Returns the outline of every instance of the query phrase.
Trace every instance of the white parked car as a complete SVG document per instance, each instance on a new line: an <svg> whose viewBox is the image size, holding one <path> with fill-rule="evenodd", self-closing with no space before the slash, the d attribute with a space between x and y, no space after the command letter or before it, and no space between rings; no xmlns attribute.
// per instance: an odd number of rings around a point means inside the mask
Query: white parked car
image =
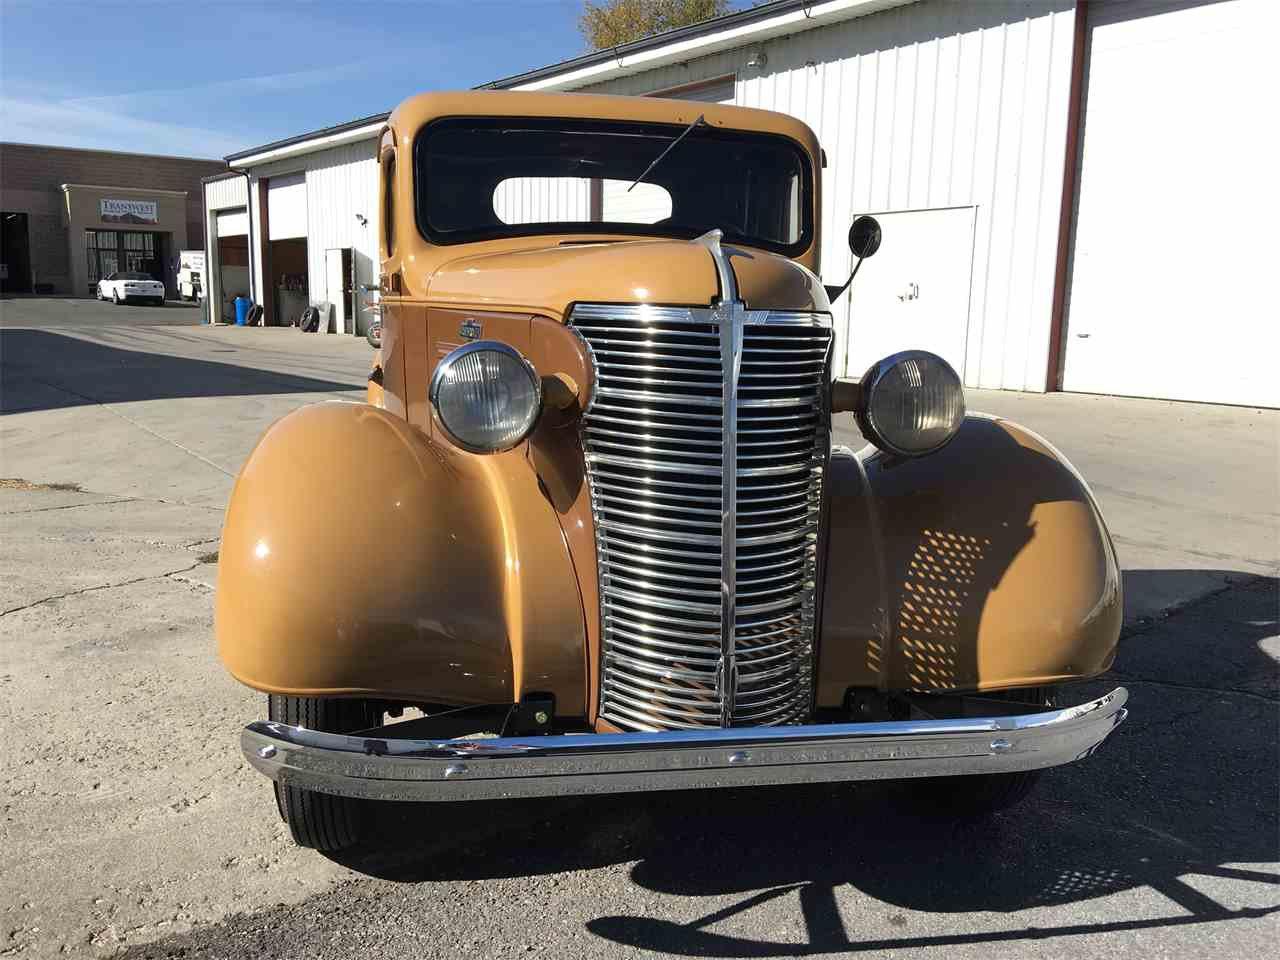
<svg viewBox="0 0 1280 960"><path fill-rule="evenodd" d="M146 274L138 272L125 272L121 271L110 274L98 282L96 290L97 300L110 300L119 305L131 300L142 300L158 305L163 305L165 297L165 288L163 283L155 280Z"/></svg>

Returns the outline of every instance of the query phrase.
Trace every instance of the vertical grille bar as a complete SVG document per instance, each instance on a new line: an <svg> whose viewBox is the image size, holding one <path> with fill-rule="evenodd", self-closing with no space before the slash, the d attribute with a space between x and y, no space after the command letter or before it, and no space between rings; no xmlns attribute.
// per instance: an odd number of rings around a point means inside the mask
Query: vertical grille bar
<svg viewBox="0 0 1280 960"><path fill-rule="evenodd" d="M569 321L588 345L596 368L596 387L581 428L598 549L602 635L600 717L623 729L654 730L802 722L811 710L817 531L829 430L822 389L831 336L826 315L749 311L732 298L710 309L579 304Z"/></svg>
<svg viewBox="0 0 1280 960"><path fill-rule="evenodd" d="M742 308L740 304L731 303L718 306L713 311L720 328L722 359L723 419L722 442L722 593L721 638L722 660L720 674L721 726L726 728L732 725L736 700L737 677L735 636L737 582L736 551L737 503L737 424L738 390L742 352Z"/></svg>

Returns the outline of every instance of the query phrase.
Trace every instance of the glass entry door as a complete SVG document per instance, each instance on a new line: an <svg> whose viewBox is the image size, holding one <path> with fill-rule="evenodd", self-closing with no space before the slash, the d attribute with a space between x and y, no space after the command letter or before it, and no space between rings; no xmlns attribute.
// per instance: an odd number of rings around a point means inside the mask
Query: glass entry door
<svg viewBox="0 0 1280 960"><path fill-rule="evenodd" d="M162 246L157 234L153 232L110 230L85 230L86 255L88 270L88 284L91 292L95 292L97 282L115 272L123 270L144 273L161 282L165 282Z"/></svg>

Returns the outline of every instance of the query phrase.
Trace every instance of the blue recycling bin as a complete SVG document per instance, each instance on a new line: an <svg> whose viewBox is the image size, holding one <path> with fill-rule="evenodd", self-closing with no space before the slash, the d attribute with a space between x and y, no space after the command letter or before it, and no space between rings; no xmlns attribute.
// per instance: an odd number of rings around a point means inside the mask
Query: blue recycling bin
<svg viewBox="0 0 1280 960"><path fill-rule="evenodd" d="M249 311L252 305L252 301L247 297L237 297L234 302L235 310L235 324L239 326L246 326Z"/></svg>

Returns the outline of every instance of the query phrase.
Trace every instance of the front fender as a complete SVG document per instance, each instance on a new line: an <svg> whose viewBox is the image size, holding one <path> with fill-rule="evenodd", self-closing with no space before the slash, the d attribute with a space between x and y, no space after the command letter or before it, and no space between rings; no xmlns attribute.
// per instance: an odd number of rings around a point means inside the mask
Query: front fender
<svg viewBox="0 0 1280 960"><path fill-rule="evenodd" d="M220 657L237 680L262 691L302 696L351 695L417 702L512 703L527 692L554 693L561 715L584 713L586 684L584 620L576 580L561 530L523 451L481 457L433 444L404 420L368 404L320 403L293 412L268 429L236 480L226 515L220 550L215 625Z"/></svg>
<svg viewBox="0 0 1280 960"><path fill-rule="evenodd" d="M938 453L908 461L869 449L832 455L828 480L830 493L817 693L820 706L839 706L848 688L959 692L1037 686L1098 675L1108 669L1114 658L1122 617L1121 579L1111 538L1087 486L1061 454L1032 432L1012 422L978 415L967 417L956 437Z"/></svg>

